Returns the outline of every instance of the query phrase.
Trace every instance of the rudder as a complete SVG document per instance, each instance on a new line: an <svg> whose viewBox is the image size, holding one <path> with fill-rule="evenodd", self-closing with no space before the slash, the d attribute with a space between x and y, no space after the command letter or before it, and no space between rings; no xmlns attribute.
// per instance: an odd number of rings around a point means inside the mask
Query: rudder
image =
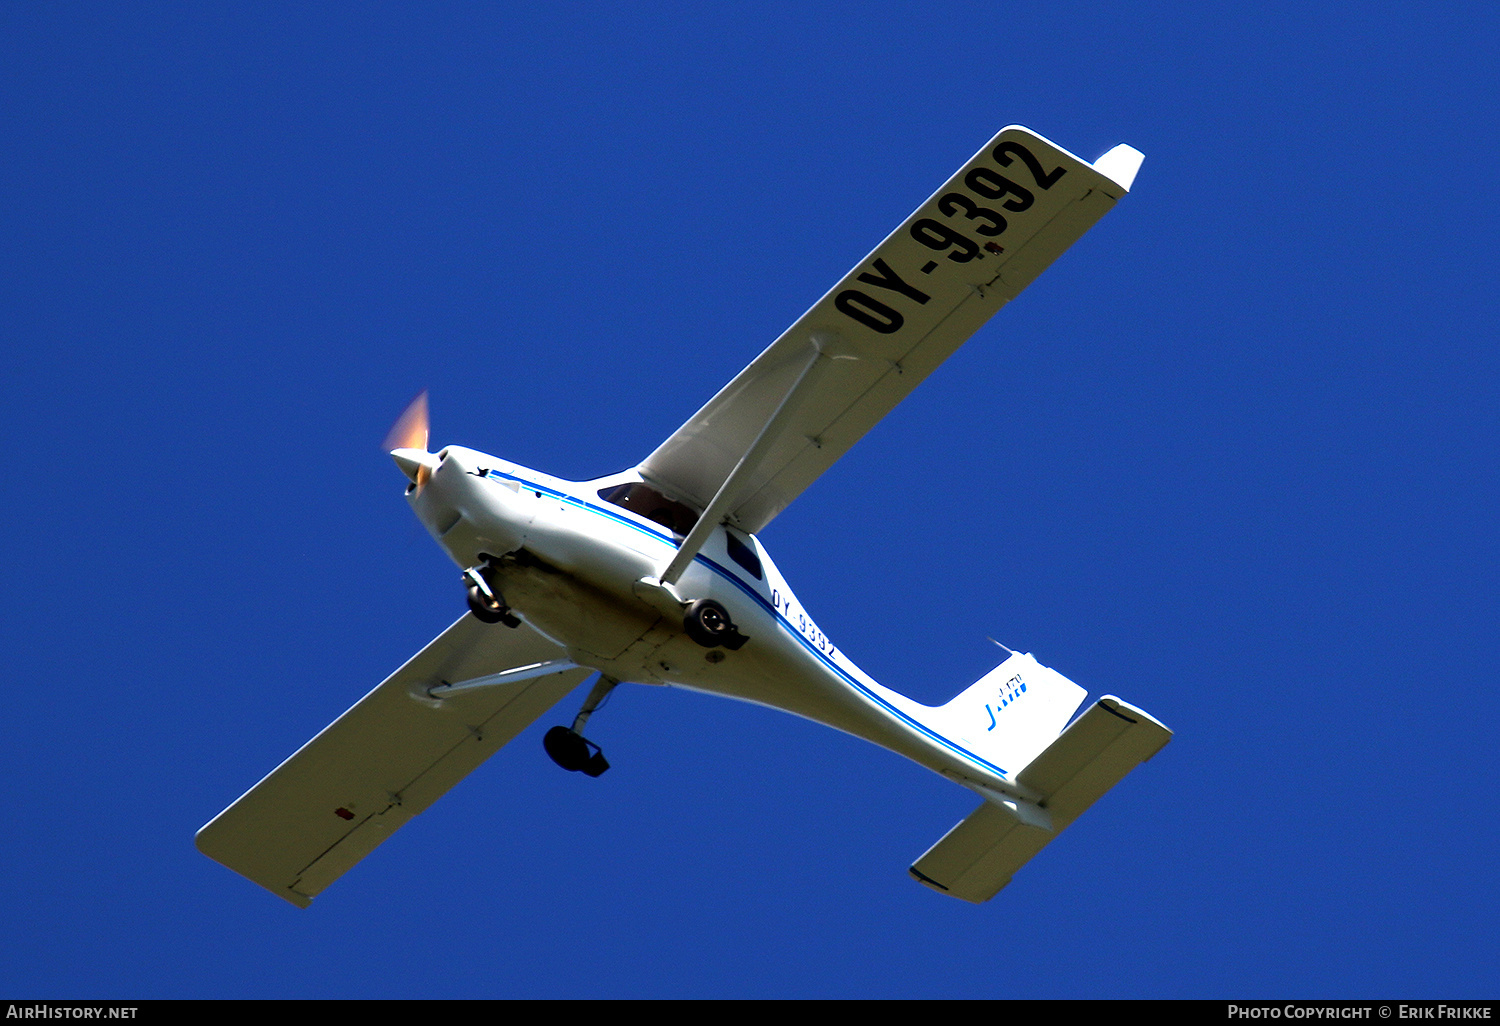
<svg viewBox="0 0 1500 1026"><path fill-rule="evenodd" d="M1003 767L1014 780L1038 755L1052 743L1087 696L1086 690L1027 654L1015 653L928 717L933 728L992 764Z"/></svg>

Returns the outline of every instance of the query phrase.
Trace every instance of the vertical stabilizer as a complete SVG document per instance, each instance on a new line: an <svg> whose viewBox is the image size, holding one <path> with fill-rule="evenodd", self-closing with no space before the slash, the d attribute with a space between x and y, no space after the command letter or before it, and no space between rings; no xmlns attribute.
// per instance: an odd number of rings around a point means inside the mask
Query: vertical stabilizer
<svg viewBox="0 0 1500 1026"><path fill-rule="evenodd" d="M1086 690L1036 660L1029 654L1015 653L945 705L932 711L928 717L931 726L969 751L1006 770L1013 779L1056 739L1087 695Z"/></svg>

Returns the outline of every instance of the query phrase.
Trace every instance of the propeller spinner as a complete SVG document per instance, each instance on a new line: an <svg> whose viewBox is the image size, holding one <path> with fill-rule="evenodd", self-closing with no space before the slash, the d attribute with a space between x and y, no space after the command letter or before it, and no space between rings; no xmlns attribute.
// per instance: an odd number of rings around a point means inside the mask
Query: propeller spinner
<svg viewBox="0 0 1500 1026"><path fill-rule="evenodd" d="M425 389L410 404L397 421L387 436L384 445L398 466L413 483L413 488L419 492L436 468L437 461L427 450L429 439L428 395Z"/></svg>

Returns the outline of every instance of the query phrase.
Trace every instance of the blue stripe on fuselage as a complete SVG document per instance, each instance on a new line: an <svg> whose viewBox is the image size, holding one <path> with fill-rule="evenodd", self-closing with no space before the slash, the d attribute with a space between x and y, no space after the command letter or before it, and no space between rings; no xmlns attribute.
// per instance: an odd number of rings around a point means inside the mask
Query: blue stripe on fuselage
<svg viewBox="0 0 1500 1026"><path fill-rule="evenodd" d="M798 630L763 596L751 585L723 566L700 553L694 559L735 585L762 608L811 654L836 675L861 693L922 734L958 755L1004 778L1008 778L1006 771L962 748L871 691L861 682L835 663L829 656L814 645ZM613 511L596 506L568 493L491 468L486 473L486 477L501 477L515 481L521 486L538 494L549 496L633 529L675 549L675 539L655 529L646 527Z"/></svg>

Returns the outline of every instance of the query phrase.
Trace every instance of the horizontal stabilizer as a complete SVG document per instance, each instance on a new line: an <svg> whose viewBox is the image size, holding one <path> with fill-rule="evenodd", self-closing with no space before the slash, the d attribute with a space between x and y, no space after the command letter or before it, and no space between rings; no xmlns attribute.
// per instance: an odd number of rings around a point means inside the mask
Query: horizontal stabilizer
<svg viewBox="0 0 1500 1026"><path fill-rule="evenodd" d="M911 867L912 876L938 891L976 903L988 900L1006 885L1018 870L1137 765L1151 757L1171 739L1171 731L1149 715L1110 695L1097 701L1018 775L1017 784L1042 797L1037 805L1048 814L1052 829L1048 831L1034 809L1013 801L1014 809L988 799L957 825Z"/></svg>

